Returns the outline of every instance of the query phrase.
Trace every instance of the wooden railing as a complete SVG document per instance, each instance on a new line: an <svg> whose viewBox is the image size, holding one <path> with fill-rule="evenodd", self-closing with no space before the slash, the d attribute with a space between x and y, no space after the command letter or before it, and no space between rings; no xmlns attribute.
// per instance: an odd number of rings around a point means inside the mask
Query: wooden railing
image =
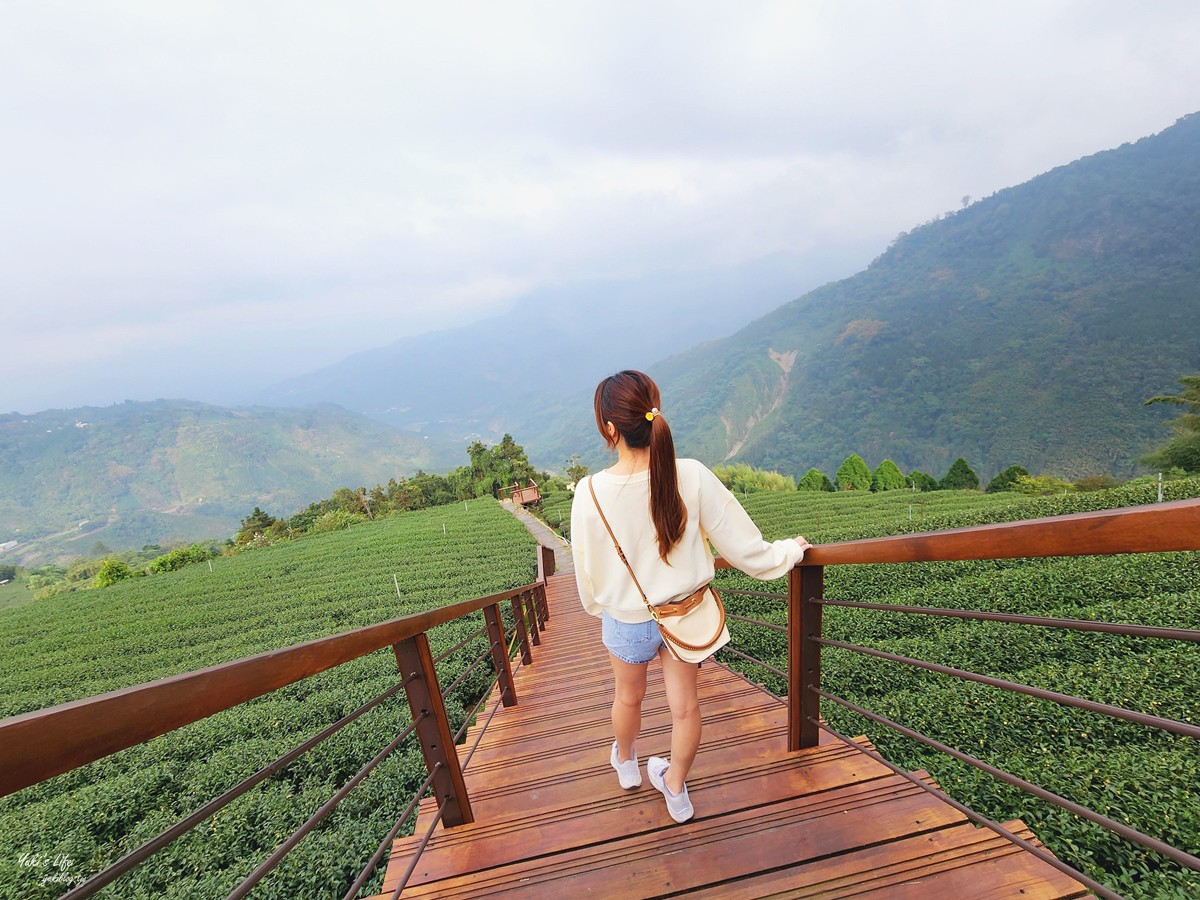
<svg viewBox="0 0 1200 900"><path fill-rule="evenodd" d="M539 502L541 498L540 489L535 481L530 478L526 486L520 486L515 482L510 486L502 487L500 493L501 499L509 499L515 504L523 506Z"/></svg>
<svg viewBox="0 0 1200 900"><path fill-rule="evenodd" d="M830 728L821 717L821 700L829 701L974 767L1198 872L1200 859L1189 851L1174 847L833 694L821 686L821 650L834 647L1084 709L1200 740L1200 727L1185 723L826 638L821 627L826 605L897 614L916 614L1002 622L1031 627L1047 627L1200 642L1200 631L955 609L945 609L835 600L824 596L824 568L831 565L1010 559L1200 550L1200 499L915 534L820 545L809 550L802 564L788 573L787 628L743 617L744 622L787 631L788 665L787 673L739 651L732 652L786 680L789 749L798 751L817 746L821 730L856 748L851 739ZM877 761L1086 885L1102 897L1115 898L1119 895L869 750ZM764 593L729 591L763 597Z"/></svg>
<svg viewBox="0 0 1200 900"><path fill-rule="evenodd" d="M541 547L537 558L538 581L525 586L204 669L0 720L0 797L12 793L389 646L394 650L401 681L263 768L63 896L71 898L91 896L361 716L403 690L411 710L411 723L235 888L229 897L244 897L383 760L413 735L420 744L429 775L346 896L356 896L425 792L431 789L439 805L439 820L448 827L473 821L456 745L487 696L487 692L454 734L442 699L478 667L490 662L501 690L497 706L517 704L511 656L519 646L520 664L528 665L549 618L544 579L554 571L553 552ZM480 611L485 625L437 658L432 655L428 635L432 629ZM486 634L488 649L443 691L438 682L437 664ZM506 644L501 604L511 605L515 636Z"/></svg>

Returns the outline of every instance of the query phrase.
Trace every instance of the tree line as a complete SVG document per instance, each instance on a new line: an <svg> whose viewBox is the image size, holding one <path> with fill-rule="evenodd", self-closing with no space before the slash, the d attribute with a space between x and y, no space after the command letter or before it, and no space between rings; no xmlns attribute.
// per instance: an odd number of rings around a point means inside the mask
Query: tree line
<svg viewBox="0 0 1200 900"><path fill-rule="evenodd" d="M941 480L919 469L904 474L891 459L884 459L873 471L857 453L851 453L838 468L833 479L814 467L809 469L798 481L779 472L756 469L746 464L718 465L713 470L726 486L739 494L766 491L863 491L878 492L905 488L917 491L948 490L979 490L982 481L964 458L957 457ZM1182 407L1180 415L1167 424L1174 436L1159 449L1141 458L1141 463L1155 468L1171 479L1200 472L1200 375L1178 378L1183 389L1179 394L1155 396L1145 401L1146 405L1165 403ZM1119 481L1108 475L1087 476L1073 482L1048 474L1033 475L1021 465L1011 465L994 476L985 488L986 492L1014 491L1034 495L1107 489L1118 485Z"/></svg>
<svg viewBox="0 0 1200 900"><path fill-rule="evenodd" d="M282 538L339 530L357 522L389 517L401 512L465 501L489 495L496 497L512 485L526 486L531 480L541 484L551 480L551 476L534 468L523 447L515 442L511 434L506 434L493 447L476 440L466 448L469 462L444 476L419 470L410 477L393 478L383 485L338 488L330 497L312 504L289 517L277 518L256 506L241 522L241 527L232 541L234 545L268 542Z"/></svg>
<svg viewBox="0 0 1200 900"><path fill-rule="evenodd" d="M337 489L330 497L313 503L289 517L275 517L257 506L241 521L238 533L224 542L198 543L168 550L156 544L145 545L142 550L114 554L98 542L90 557L81 557L67 566L48 564L23 575L36 601L59 594L109 586L124 579L150 576L277 541L343 529L359 522L385 518L407 511L465 501L489 494L497 496L514 482L523 486L530 480L560 484L558 480L532 468L524 449L507 434L493 447L476 441L467 448L469 463L444 476L418 470L412 477L391 478L386 485ZM10 580L24 574L12 565Z"/></svg>

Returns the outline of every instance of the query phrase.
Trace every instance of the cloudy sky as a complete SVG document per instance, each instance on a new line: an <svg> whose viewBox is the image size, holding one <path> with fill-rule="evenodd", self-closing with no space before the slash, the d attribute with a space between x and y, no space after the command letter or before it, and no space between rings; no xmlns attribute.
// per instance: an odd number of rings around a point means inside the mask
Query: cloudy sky
<svg viewBox="0 0 1200 900"><path fill-rule="evenodd" d="M863 267L901 230L1070 160L1162 130L1200 104L1200 3L1055 0L988 2L475 2L134 2L15 0L0 7L0 412L168 396L233 403L247 385L270 383L415 332L495 315L534 291L556 290L570 304L573 284L726 271L769 257L797 260L797 284L778 303Z"/></svg>

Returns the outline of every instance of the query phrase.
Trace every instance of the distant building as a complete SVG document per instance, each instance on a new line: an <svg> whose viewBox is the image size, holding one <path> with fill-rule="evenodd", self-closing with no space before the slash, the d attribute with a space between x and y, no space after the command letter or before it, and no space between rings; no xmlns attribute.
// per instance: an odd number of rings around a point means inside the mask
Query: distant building
<svg viewBox="0 0 1200 900"><path fill-rule="evenodd" d="M18 545L18 541L12 540L0 544L0 552L6 552L14 548Z"/></svg>

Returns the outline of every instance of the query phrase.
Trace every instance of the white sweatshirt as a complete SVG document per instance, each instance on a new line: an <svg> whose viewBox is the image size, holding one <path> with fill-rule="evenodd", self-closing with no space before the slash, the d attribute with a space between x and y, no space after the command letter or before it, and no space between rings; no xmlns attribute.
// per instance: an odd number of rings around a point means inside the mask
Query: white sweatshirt
<svg viewBox="0 0 1200 900"><path fill-rule="evenodd" d="M649 511L649 471L619 477L604 470L581 480L576 487L571 516L571 538L578 591L585 610L597 618L604 610L617 620L632 623L648 621L651 616L615 548L594 503L587 482L592 481L601 507L651 604L656 605L682 599L713 578L715 568L709 541L730 564L750 575L764 580L780 577L804 556L800 545L791 539L768 542L731 492L701 463L692 459L678 459L677 464L679 490L688 513L684 534L665 562L659 556L655 529Z"/></svg>

